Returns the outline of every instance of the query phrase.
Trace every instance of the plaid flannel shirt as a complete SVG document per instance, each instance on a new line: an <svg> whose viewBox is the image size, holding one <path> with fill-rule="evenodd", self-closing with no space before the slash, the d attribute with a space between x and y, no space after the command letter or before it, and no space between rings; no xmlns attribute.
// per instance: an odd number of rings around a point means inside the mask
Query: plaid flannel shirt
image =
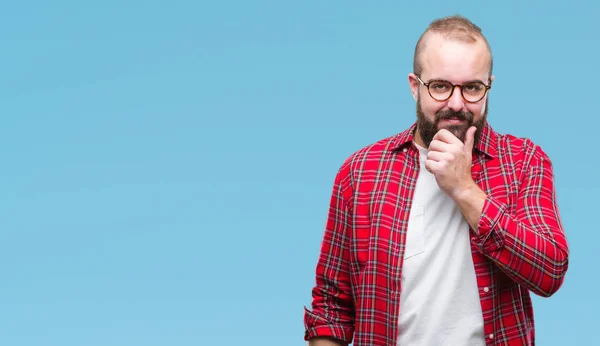
<svg viewBox="0 0 600 346"><path fill-rule="evenodd" d="M419 154L413 142L414 123L408 130L358 150L344 162L336 175L321 249L316 269L316 284L312 291L312 310L305 308L305 340L318 336L329 336L359 346L396 345L397 335L404 246L412 197L419 170ZM473 152L472 175L475 182L487 195L476 232L470 231L472 254L483 315L486 345L534 345L534 322L530 292L548 298L560 288L567 270L569 250L557 206L551 161L541 148L527 139L496 133L487 123Z"/></svg>

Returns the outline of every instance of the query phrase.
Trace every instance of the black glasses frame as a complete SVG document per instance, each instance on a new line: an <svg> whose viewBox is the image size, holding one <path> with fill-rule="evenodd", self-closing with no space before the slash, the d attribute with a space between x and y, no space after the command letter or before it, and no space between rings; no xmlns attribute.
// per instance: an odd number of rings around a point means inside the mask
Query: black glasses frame
<svg viewBox="0 0 600 346"><path fill-rule="evenodd" d="M489 85L484 84L486 83L480 82L476 82L484 85L485 90L481 98L475 101L470 101L465 98L464 93L463 85L459 84L454 84L448 81L442 80L431 80L426 83L422 81L418 75L417 77L418 81L426 87L430 96L435 100L442 102L447 100L451 98L453 94L456 87L460 87L462 97L466 102L471 103L476 103L480 101L485 97L487 93L491 88L491 80ZM444 99L439 99L433 96L430 91L429 87L432 82L444 82L450 84L452 87L451 91L448 97Z"/></svg>

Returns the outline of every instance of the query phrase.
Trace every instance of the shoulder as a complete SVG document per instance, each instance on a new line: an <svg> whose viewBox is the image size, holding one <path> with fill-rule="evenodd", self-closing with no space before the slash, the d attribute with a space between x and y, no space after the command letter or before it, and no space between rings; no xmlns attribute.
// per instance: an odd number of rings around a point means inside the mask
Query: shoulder
<svg viewBox="0 0 600 346"><path fill-rule="evenodd" d="M354 192L361 188L360 186L367 186L371 183L379 179L380 175L389 171L390 162L395 162L403 156L396 154L412 142L412 135L414 131L414 125L402 132L383 138L364 146L348 155L340 165L336 175L335 182L336 186L349 198Z"/></svg>
<svg viewBox="0 0 600 346"><path fill-rule="evenodd" d="M400 150L412 140L412 133L413 127L398 133L381 139L367 145L351 153L341 164L340 171L348 175L359 173L371 170L376 170L395 156L398 151Z"/></svg>
<svg viewBox="0 0 600 346"><path fill-rule="evenodd" d="M536 143L528 137L520 137L510 134L506 134L496 133L497 139L497 148L499 156L505 156L518 158L527 161L549 160L549 157L539 144Z"/></svg>
<svg viewBox="0 0 600 346"><path fill-rule="evenodd" d="M334 187L350 204L355 195L355 193L367 184L376 180L384 168L393 158L397 150L403 150L397 147L398 138L402 134L397 134L379 140L363 147L353 152L343 160L336 174Z"/></svg>
<svg viewBox="0 0 600 346"><path fill-rule="evenodd" d="M515 169L521 170L523 173L541 169L552 169L552 163L548 155L539 144L527 137L521 137L510 134L503 134L497 133L497 151L498 157L503 163L508 165Z"/></svg>

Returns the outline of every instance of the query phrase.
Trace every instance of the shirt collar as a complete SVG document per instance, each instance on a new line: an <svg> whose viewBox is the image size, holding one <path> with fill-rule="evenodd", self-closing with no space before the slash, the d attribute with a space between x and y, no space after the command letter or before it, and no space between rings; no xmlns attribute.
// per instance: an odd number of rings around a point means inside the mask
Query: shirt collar
<svg viewBox="0 0 600 346"><path fill-rule="evenodd" d="M475 148L475 150L485 154L493 158L495 158L497 154L497 133L492 128L486 120L486 122L480 134L480 138ZM406 130L392 137L390 149L394 151L405 147L411 145L414 138L414 132L416 128L416 121Z"/></svg>
<svg viewBox="0 0 600 346"><path fill-rule="evenodd" d="M484 127L481 132L479 140L476 146L476 150L477 150L493 158L497 157L497 140L498 135L492 128L486 120Z"/></svg>

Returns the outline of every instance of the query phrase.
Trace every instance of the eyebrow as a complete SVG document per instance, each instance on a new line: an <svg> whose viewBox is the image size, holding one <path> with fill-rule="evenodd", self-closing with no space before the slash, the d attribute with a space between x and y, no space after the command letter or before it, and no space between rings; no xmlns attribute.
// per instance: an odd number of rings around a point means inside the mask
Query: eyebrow
<svg viewBox="0 0 600 346"><path fill-rule="evenodd" d="M448 82L452 83L450 81L443 79L431 79L427 81L427 83L436 82ZM477 82L484 84L485 84L485 82L481 80L477 79L473 79L475 80L469 80L462 83L460 84L465 84Z"/></svg>

